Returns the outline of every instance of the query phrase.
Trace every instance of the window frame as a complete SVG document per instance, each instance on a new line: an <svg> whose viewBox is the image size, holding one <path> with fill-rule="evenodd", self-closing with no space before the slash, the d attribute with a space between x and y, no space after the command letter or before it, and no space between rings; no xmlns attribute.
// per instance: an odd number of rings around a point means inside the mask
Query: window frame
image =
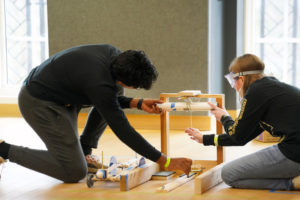
<svg viewBox="0 0 300 200"><path fill-rule="evenodd" d="M0 0L0 26L0 73L0 103L16 104L17 102L17 97L19 89L19 87L15 87L11 88L8 87L4 87L5 83L5 79L4 77L6 73L6 57L5 55L6 51L5 32L6 31L5 26L4 4L4 0Z"/></svg>
<svg viewBox="0 0 300 200"><path fill-rule="evenodd" d="M268 37L264 38L256 38L255 33L254 24L257 19L257 18L253 11L255 5L255 1L258 1L256 0L244 0L244 6L245 4L244 10L245 14L244 21L245 22L244 29L245 30L244 37L244 46L244 51L245 53L249 53L258 54L258 52L255 52L255 44L282 44L283 46L283 62L284 64L281 69L283 74L281 78L277 78L281 81L285 82L289 80L289 76L287 68L285 67L288 62L289 43L290 44L299 44L300 46L300 38L291 38L288 33L288 23L285 22L288 18L287 12L288 8L286 1L284 4L284 28L283 37L281 38L272 38ZM265 70L267 75L271 75L276 77L276 75L272 73L272 69L268 68L268 65ZM294 73L297 73L297 69L296 72ZM257 55L260 56L262 55ZM287 83L290 84L292 83Z"/></svg>
<svg viewBox="0 0 300 200"><path fill-rule="evenodd" d="M0 0L0 103L5 104L16 104L18 100L17 101L18 94L22 85L20 84L12 86L6 84L7 80L6 81L7 67L6 46L7 46L6 42L6 38L5 15L5 0ZM45 49L47 53L46 52L45 58L46 60L48 56L49 57L48 28L48 23L46 26L45 34L46 44ZM46 12L46 17L48 16L48 12L47 14ZM32 68L34 67L33 65ZM46 11L47 12L47 8Z"/></svg>

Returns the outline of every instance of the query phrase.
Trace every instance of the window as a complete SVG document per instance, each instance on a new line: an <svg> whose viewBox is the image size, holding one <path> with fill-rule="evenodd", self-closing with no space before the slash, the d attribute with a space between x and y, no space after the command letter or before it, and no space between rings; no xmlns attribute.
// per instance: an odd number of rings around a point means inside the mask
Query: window
<svg viewBox="0 0 300 200"><path fill-rule="evenodd" d="M1 5L1 9L0 13L1 17L0 32L1 40L0 63L1 67L0 86L1 91L0 96L16 96L21 84L31 69L38 65L48 57L48 40L47 17L47 4L46 0L0 0Z"/></svg>
<svg viewBox="0 0 300 200"><path fill-rule="evenodd" d="M246 52L254 53L264 61L266 65L266 72L273 75L282 81L300 88L300 8L300 0L246 0L246 31L245 35L246 43Z"/></svg>

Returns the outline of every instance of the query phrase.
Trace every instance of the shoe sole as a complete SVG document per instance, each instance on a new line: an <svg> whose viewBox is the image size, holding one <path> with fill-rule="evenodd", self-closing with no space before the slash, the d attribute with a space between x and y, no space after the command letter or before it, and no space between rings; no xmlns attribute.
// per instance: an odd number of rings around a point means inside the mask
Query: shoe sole
<svg viewBox="0 0 300 200"><path fill-rule="evenodd" d="M300 190L300 175L296 177L295 177L292 179L293 185L296 190Z"/></svg>

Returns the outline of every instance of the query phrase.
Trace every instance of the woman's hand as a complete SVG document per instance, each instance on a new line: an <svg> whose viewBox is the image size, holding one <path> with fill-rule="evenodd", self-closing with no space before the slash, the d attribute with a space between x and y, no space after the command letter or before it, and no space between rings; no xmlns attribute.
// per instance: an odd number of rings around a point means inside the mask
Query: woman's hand
<svg viewBox="0 0 300 200"><path fill-rule="evenodd" d="M197 142L202 144L203 142L203 134L200 133L199 129L193 128L188 128L184 131L189 135L191 139L197 141Z"/></svg>
<svg viewBox="0 0 300 200"><path fill-rule="evenodd" d="M225 108L220 108L210 102L207 103L211 106L211 112L220 123L220 121L223 115L227 116L229 115Z"/></svg>

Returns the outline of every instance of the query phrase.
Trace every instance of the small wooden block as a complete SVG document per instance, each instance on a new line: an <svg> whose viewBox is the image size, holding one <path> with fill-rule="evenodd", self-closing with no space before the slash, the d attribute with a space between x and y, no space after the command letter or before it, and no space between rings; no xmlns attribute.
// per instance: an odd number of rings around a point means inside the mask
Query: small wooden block
<svg viewBox="0 0 300 200"><path fill-rule="evenodd" d="M128 191L133 188L141 184L146 182L151 179L151 176L155 173L159 171L159 165L155 163L149 163L151 164L146 164L137 168L133 169L132 171L128 171L128 173L123 175L121 175L120 184L120 191Z"/></svg>
<svg viewBox="0 0 300 200"><path fill-rule="evenodd" d="M195 194L201 194L205 192L211 188L217 185L223 181L221 177L221 171L224 164L220 164L215 167L214 167L207 171L197 177L196 176L194 187L195 185L194 190Z"/></svg>
<svg viewBox="0 0 300 200"><path fill-rule="evenodd" d="M153 174L151 179L154 180L167 180L175 175L175 172L173 171L162 171L158 172L154 174Z"/></svg>
<svg viewBox="0 0 300 200"><path fill-rule="evenodd" d="M201 90L184 90L177 93L181 96L190 97L194 96L199 95L201 94Z"/></svg>

